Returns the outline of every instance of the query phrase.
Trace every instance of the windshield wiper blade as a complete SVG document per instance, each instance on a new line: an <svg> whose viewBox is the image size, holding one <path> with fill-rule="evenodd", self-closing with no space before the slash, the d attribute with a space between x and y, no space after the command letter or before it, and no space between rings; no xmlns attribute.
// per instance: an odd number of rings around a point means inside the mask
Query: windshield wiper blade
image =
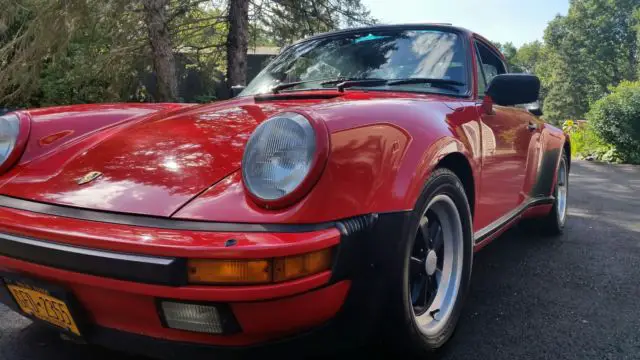
<svg viewBox="0 0 640 360"><path fill-rule="evenodd" d="M293 82L281 84L275 86L271 88L271 92L274 94L278 94L279 91L297 86L302 84L315 82L324 81L320 79L316 79L314 80L310 80Z"/></svg>
<svg viewBox="0 0 640 360"><path fill-rule="evenodd" d="M343 91L346 88L358 86L383 86L381 85L389 86L409 84L420 84L427 83L440 88L456 91L460 90L454 86L462 86L466 84L454 80L435 78L407 78L405 79L365 79L349 81L346 81L338 85L339 91Z"/></svg>
<svg viewBox="0 0 640 360"><path fill-rule="evenodd" d="M428 83L435 87L456 91L459 90L454 86L462 86L466 84L454 80L435 78L417 78L395 79L369 78L336 78L334 79L319 79L300 81L281 84L274 86L271 90L272 93L276 94L280 91L300 85L310 83L319 82L321 86L332 85L337 84L337 88L341 93L347 88L359 86L389 86L409 84L419 84Z"/></svg>
<svg viewBox="0 0 640 360"><path fill-rule="evenodd" d="M391 80L385 85L389 86L411 84L429 84L435 87L456 91L460 90L455 86L461 86L466 85L459 81L446 79L436 78L408 78L404 79Z"/></svg>
<svg viewBox="0 0 640 360"><path fill-rule="evenodd" d="M338 91L343 92L345 88L357 86L377 86L386 85L389 80L380 78L364 78L360 79L346 79L339 83L337 86Z"/></svg>
<svg viewBox="0 0 640 360"><path fill-rule="evenodd" d="M280 91L300 85L310 83L319 82L321 86L331 85L354 81L362 81L367 82L371 81L386 82L387 80L379 78L350 78L340 77L342 78L326 79L319 79L300 81L281 84L275 86L270 89L272 93L276 94ZM338 89L340 90L340 86L338 84Z"/></svg>

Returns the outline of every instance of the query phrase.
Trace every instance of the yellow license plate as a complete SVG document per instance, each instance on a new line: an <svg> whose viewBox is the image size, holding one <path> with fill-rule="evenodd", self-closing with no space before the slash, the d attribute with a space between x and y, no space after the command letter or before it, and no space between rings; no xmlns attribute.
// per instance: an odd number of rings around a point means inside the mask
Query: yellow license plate
<svg viewBox="0 0 640 360"><path fill-rule="evenodd" d="M37 318L61 328L68 330L77 335L82 336L65 302L46 293L29 287L12 284L7 284L8 289L12 294L22 311Z"/></svg>

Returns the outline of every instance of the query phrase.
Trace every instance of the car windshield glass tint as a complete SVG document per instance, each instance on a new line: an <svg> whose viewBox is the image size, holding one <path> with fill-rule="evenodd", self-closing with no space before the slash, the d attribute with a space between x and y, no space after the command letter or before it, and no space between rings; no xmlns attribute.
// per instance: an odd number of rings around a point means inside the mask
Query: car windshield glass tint
<svg viewBox="0 0 640 360"><path fill-rule="evenodd" d="M465 55L460 37L452 32L436 30L385 30L383 31L370 31L325 37L300 43L287 49L264 69L243 91L242 95L251 95L268 92L276 86L285 84L301 82L294 86L287 87L288 91L334 87L336 84L321 84L328 79L382 79L389 80L413 78L424 78L450 80L462 83L452 88L438 86L425 82L389 87L383 84L378 87L367 87L380 89L437 92L461 94L467 92L467 75Z"/></svg>

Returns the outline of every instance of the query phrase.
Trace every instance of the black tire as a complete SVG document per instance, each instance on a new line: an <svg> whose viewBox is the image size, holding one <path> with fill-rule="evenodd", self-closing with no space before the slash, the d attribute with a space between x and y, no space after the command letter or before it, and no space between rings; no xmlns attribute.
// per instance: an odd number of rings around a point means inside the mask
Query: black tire
<svg viewBox="0 0 640 360"><path fill-rule="evenodd" d="M414 209L410 220L399 241L398 252L392 255L396 257L391 276L392 280L389 293L388 320L385 331L387 340L392 340L392 350L395 354L408 352L417 355L422 355L430 353L443 346L453 334L462 309L469 285L472 267L473 255L473 242L472 219L468 201L462 183L456 175L448 169L441 168L434 171L426 183ZM459 286L455 300L451 303L449 315L441 331L431 335L425 335L418 325L417 320L409 291L409 264L419 228L421 219L432 199L441 194L448 196L454 203L460 218L462 238L461 247L463 256L461 269Z"/></svg>
<svg viewBox="0 0 640 360"><path fill-rule="evenodd" d="M567 156L563 151L561 155L561 160L558 166L557 173L560 174L560 168L565 165L565 172L566 176L564 180L566 185L565 213L562 217L559 207L558 186L562 179L558 176L554 185L553 194L554 198L555 198L552 209L545 217L531 219L527 222L525 224L528 229L535 229L539 234L550 236L556 236L563 233L566 225L567 216L569 185L569 161Z"/></svg>

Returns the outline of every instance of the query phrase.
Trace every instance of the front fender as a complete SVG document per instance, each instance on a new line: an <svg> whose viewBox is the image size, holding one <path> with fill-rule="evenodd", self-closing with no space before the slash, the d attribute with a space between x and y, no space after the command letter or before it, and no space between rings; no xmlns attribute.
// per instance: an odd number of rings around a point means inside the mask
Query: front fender
<svg viewBox="0 0 640 360"><path fill-rule="evenodd" d="M173 216L177 218L227 222L270 223L321 223L371 213L399 212L413 209L425 181L441 159L452 153L460 153L470 160L475 158L469 148L471 142L464 131L457 128L466 123L473 124L474 117L457 118L465 112L456 112L442 103L405 102L402 107L382 106L377 109L364 109L363 104L357 104L357 112L349 112L349 107L331 108L331 112L314 112L313 115L326 119L330 134L330 154L324 171L318 182L308 195L298 203L288 208L279 210L266 210L255 205L244 192L239 171L220 182L188 204Z"/></svg>

